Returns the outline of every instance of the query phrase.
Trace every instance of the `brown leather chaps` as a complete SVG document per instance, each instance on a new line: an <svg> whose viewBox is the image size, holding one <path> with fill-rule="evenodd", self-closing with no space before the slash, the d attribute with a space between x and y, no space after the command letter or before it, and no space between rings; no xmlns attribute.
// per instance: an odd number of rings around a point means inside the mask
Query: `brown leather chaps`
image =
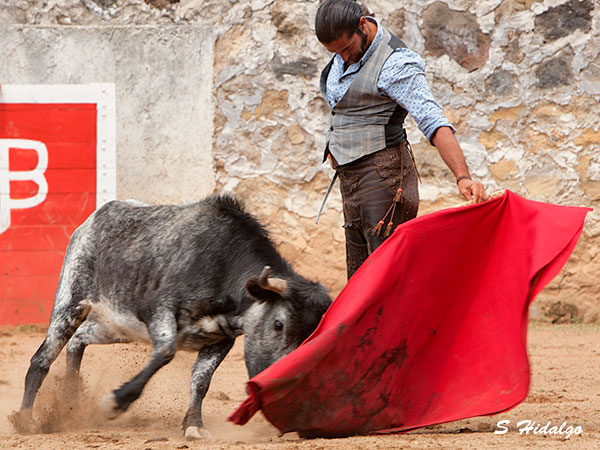
<svg viewBox="0 0 600 450"><path fill-rule="evenodd" d="M364 261L386 238L386 229L390 232L399 224L416 217L419 203L418 184L418 176L413 157L408 143L404 142L398 145L390 147L341 166L333 160L333 165L339 174L344 216L344 223L346 243L346 259L348 280ZM400 200L392 207L395 198ZM384 222L376 229L382 218Z"/></svg>

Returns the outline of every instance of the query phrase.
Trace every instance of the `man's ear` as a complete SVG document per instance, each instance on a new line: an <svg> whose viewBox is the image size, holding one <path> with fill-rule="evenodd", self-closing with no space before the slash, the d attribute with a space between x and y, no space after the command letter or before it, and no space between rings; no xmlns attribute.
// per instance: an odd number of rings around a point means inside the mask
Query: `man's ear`
<svg viewBox="0 0 600 450"><path fill-rule="evenodd" d="M362 16L359 20L358 28L363 35L369 35L369 29L366 17L364 16Z"/></svg>
<svg viewBox="0 0 600 450"><path fill-rule="evenodd" d="M365 33L368 31L366 27L366 18L363 14L359 20L359 22L358 26L360 30L364 33Z"/></svg>

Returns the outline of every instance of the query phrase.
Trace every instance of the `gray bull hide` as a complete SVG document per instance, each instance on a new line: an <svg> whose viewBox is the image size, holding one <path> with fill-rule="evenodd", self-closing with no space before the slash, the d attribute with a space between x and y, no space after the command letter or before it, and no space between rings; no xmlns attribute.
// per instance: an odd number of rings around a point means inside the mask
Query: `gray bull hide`
<svg viewBox="0 0 600 450"><path fill-rule="evenodd" d="M324 287L298 275L276 250L264 228L231 197L211 197L193 204L152 206L130 201L114 201L105 205L89 217L73 234L66 253L46 338L32 358L25 382L25 391L20 411L13 414L12 421L20 431L35 426L32 411L35 397L51 365L66 344L67 348L67 377L77 381L84 351L87 345L145 341L153 345L152 357L141 372L103 400L103 409L111 419L125 411L139 396L152 375L170 361L178 349L199 352L192 371L190 404L183 422L186 437L192 439L208 435L202 424L201 407L213 373L231 348L237 335L245 334L245 361L251 378L297 347L315 328L331 301Z"/></svg>

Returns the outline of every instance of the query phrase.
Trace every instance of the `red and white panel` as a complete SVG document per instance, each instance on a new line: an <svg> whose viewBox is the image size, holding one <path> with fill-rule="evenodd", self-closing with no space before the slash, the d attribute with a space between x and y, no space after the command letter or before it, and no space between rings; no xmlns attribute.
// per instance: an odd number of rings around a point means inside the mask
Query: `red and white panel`
<svg viewBox="0 0 600 450"><path fill-rule="evenodd" d="M104 203L116 198L115 123L115 84L87 84L83 85L3 85L0 90L0 324L46 323L49 318L65 251L72 232L96 209Z"/></svg>

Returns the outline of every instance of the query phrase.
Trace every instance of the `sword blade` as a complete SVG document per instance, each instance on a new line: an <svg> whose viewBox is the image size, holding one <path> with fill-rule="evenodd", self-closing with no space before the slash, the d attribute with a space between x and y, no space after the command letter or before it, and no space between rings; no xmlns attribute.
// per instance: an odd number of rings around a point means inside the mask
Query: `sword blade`
<svg viewBox="0 0 600 450"><path fill-rule="evenodd" d="M324 208L325 204L338 176L338 172L336 171L333 176L331 181L327 189L325 194L321 205L316 218L315 224L318 224L318 222Z"/></svg>

